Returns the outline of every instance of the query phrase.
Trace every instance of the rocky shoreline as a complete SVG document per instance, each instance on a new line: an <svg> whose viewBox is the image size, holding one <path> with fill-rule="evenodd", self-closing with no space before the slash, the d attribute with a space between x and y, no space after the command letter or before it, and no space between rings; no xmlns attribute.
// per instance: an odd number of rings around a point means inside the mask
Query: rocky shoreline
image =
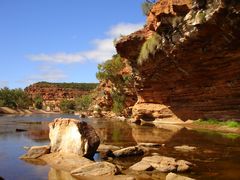
<svg viewBox="0 0 240 180"><path fill-rule="evenodd" d="M35 160L41 161L49 165L54 169L67 172L70 178L72 176L78 178L91 177L96 179L99 177L103 177L117 179L138 179L138 172L141 174L147 174L152 172L158 174L165 173L165 176L167 175L167 180L179 175L173 174L166 174L175 172L177 173L190 172L194 165L190 162L183 160L165 156L162 156L158 154L149 154L149 149L162 146L158 144L144 144L144 143L134 146L123 148L115 146L100 144L100 140L97 134L93 128L85 122L74 119L66 119L60 118L49 124L50 130L49 134L50 140L50 145L42 146L34 146L28 149L27 153L20 158L28 162L32 162ZM119 158L123 161L132 157L138 157L139 161L127 167L124 167L117 163ZM97 151L105 158L96 162L91 159ZM189 177L181 177L185 179ZM185 150L190 148L183 147L185 148Z"/></svg>
<svg viewBox="0 0 240 180"><path fill-rule="evenodd" d="M0 107L0 114L59 114L59 112L48 111L42 110L37 110L21 109L14 109L7 107Z"/></svg>

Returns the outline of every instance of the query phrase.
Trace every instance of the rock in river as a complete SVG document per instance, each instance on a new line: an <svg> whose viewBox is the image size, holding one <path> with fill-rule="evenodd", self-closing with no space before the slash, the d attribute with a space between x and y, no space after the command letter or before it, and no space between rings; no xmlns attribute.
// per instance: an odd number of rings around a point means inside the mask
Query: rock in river
<svg viewBox="0 0 240 180"><path fill-rule="evenodd" d="M174 172L172 171L182 172L186 171L190 169L192 165L190 162L184 160L180 160L176 161L176 159L171 157L159 156L148 156L150 157L145 157L139 162L130 167L131 170L138 171L144 171L151 170L155 169L161 172Z"/></svg>
<svg viewBox="0 0 240 180"><path fill-rule="evenodd" d="M115 157L123 157L132 156L139 155L143 155L144 153L143 149L137 146L131 146L133 147L129 147L114 151L113 153Z"/></svg>
<svg viewBox="0 0 240 180"><path fill-rule="evenodd" d="M187 177L175 174L176 173L170 173L166 176L166 180L194 180L194 179Z"/></svg>
<svg viewBox="0 0 240 180"><path fill-rule="evenodd" d="M80 167L70 172L74 176L107 176L114 175L118 173L118 168L113 164L106 162L97 162L95 163L83 166Z"/></svg>
<svg viewBox="0 0 240 180"><path fill-rule="evenodd" d="M51 152L55 152L72 153L82 156L90 158L92 158L96 151L100 143L100 140L97 134L93 128L85 122L80 121L75 119L60 118L53 120L55 121L49 124L50 131L49 136L51 143L50 142L51 148Z"/></svg>
<svg viewBox="0 0 240 180"><path fill-rule="evenodd" d="M43 146L33 146L30 148L28 150L26 154L20 157L22 159L35 159L43 155L50 153L50 146L46 146L47 145Z"/></svg>

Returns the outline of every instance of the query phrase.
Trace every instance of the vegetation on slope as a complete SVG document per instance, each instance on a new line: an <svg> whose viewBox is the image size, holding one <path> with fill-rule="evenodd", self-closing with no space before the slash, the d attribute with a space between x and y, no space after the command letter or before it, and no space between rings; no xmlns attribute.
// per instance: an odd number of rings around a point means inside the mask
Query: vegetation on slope
<svg viewBox="0 0 240 180"><path fill-rule="evenodd" d="M125 97L124 94L124 88L132 81L132 77L131 76L122 74L121 72L125 67L126 66L123 61L123 60L120 55L117 54L112 57L112 59L108 60L102 64L99 64L98 67L98 71L96 75L97 78L101 81L110 81L114 86L112 89L111 96L113 103L112 107L112 111L116 113L116 114L120 114L123 112L124 108Z"/></svg>
<svg viewBox="0 0 240 180"><path fill-rule="evenodd" d="M142 10L144 15L148 16L150 12L150 10L151 10L153 6L156 1L155 0L149 1L151 0L146 0L146 1L142 3Z"/></svg>
<svg viewBox="0 0 240 180"><path fill-rule="evenodd" d="M159 34L155 33L153 33L151 37L145 41L145 42L142 46L137 62L140 66L141 65L148 60L151 55L154 55L161 46L161 36Z"/></svg>
<svg viewBox="0 0 240 180"><path fill-rule="evenodd" d="M227 126L233 128L240 128L240 122L235 121L231 120L226 121L222 121L215 119L207 119L205 120L201 119L195 122L198 124L209 125L214 125Z"/></svg>
<svg viewBox="0 0 240 180"><path fill-rule="evenodd" d="M10 89L6 87L1 89L0 90L0 106L3 106L12 108L16 109L19 108L23 108L21 109L27 108L31 105L31 101L27 94L21 89Z"/></svg>
<svg viewBox="0 0 240 180"><path fill-rule="evenodd" d="M46 82L42 81L44 82L40 82L33 84L35 85L43 87L50 87L55 86L61 88L63 88L68 89L66 88L72 89L76 89L86 91L92 90L96 88L98 84L99 83L54 83Z"/></svg>

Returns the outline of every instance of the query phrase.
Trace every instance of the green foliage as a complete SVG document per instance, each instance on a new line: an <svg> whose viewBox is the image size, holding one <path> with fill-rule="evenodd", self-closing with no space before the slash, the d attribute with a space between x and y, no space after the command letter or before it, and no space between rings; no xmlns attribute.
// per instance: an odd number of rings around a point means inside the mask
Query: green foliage
<svg viewBox="0 0 240 180"><path fill-rule="evenodd" d="M0 106L4 106L12 108L27 108L31 105L31 101L27 94L21 89L10 89L6 87L1 89L0 90Z"/></svg>
<svg viewBox="0 0 240 180"><path fill-rule="evenodd" d="M113 104L112 111L117 114L121 114L124 109L124 102L125 98L123 94L119 93L120 92L113 91L112 94Z"/></svg>
<svg viewBox="0 0 240 180"><path fill-rule="evenodd" d="M226 126L234 128L239 128L240 127L240 123L235 121L225 121L227 122L223 122Z"/></svg>
<svg viewBox="0 0 240 180"><path fill-rule="evenodd" d="M98 72L96 74L97 79L100 80L109 80L113 82L114 83L118 84L118 81L121 80L121 75L119 75L119 73L125 66L121 59L120 55L114 55L111 60L107 60L105 63L101 64L98 65Z"/></svg>
<svg viewBox="0 0 240 180"><path fill-rule="evenodd" d="M75 101L76 105L76 109L81 110L87 110L90 106L93 100L93 95L91 94L87 94L89 95L84 95L78 98L77 97Z"/></svg>
<svg viewBox="0 0 240 180"><path fill-rule="evenodd" d="M206 13L202 11L200 12L196 15L196 17L199 21L201 24L205 22L206 22Z"/></svg>
<svg viewBox="0 0 240 180"><path fill-rule="evenodd" d="M149 59L150 55L154 55L159 48L160 48L161 42L161 36L159 34L155 33L150 37L150 38L145 41L142 47L137 61L139 65L141 65L146 61Z"/></svg>
<svg viewBox="0 0 240 180"><path fill-rule="evenodd" d="M43 98L39 95L38 95L34 97L33 100L35 107L35 108L40 109L44 108L43 107Z"/></svg>
<svg viewBox="0 0 240 180"><path fill-rule="evenodd" d="M239 134L231 133L226 133L222 134L222 136L228 139L230 139L234 140L240 138L240 135Z"/></svg>
<svg viewBox="0 0 240 180"><path fill-rule="evenodd" d="M225 121L224 122L216 119L207 119L205 120L201 119L198 121L196 122L200 124L212 125L216 125L227 126L233 128L239 128L240 126L240 122L235 121L231 120Z"/></svg>
<svg viewBox="0 0 240 180"><path fill-rule="evenodd" d="M156 1L152 1L146 0L146 1L142 3L142 10L144 15L148 16L150 12L150 11L152 8L155 2Z"/></svg>
<svg viewBox="0 0 240 180"><path fill-rule="evenodd" d="M56 86L60 88L79 89L77 90L89 91L95 89L97 87L98 83L57 83L43 82L39 82L35 84L35 85L43 87L49 87Z"/></svg>
<svg viewBox="0 0 240 180"><path fill-rule="evenodd" d="M60 102L60 108L62 112L66 113L70 113L74 112L76 105L76 104L74 100L70 100L64 99Z"/></svg>

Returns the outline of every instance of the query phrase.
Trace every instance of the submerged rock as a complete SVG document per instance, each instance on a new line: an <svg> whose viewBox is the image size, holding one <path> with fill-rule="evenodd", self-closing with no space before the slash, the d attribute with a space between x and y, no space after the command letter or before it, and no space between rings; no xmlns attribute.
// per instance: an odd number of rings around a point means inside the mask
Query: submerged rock
<svg viewBox="0 0 240 180"><path fill-rule="evenodd" d="M51 153L50 152L50 146L44 145L46 146L33 146L29 148L26 154L20 157L22 159L34 159L38 158L43 155Z"/></svg>
<svg viewBox="0 0 240 180"><path fill-rule="evenodd" d="M70 153L62 153L56 152L58 153L52 153L45 155L41 156L40 159L43 160L49 165L53 168L56 169L69 172L80 167L81 166L88 165L94 163L94 162L84 157L82 157L76 154Z"/></svg>
<svg viewBox="0 0 240 180"><path fill-rule="evenodd" d="M70 172L74 176L107 176L114 175L118 173L118 168L113 164L106 162L99 162L91 164L82 166Z"/></svg>
<svg viewBox="0 0 240 180"><path fill-rule="evenodd" d="M193 164L189 162L184 160L180 160L176 161L176 159L171 157L159 156L148 156L150 157L145 157L139 162L130 167L129 169L137 171L142 171L153 170L153 169L157 170L161 172L171 172L175 171L180 172L184 172L190 169L192 165Z"/></svg>
<svg viewBox="0 0 240 180"><path fill-rule="evenodd" d="M93 128L85 122L82 122L78 120L74 119L67 119L58 118L60 119L55 119L54 122L50 123L49 125L50 131L49 136L51 143L51 152L55 152L72 153L82 156L92 158L96 151L100 143L100 140L97 134Z"/></svg>
<svg viewBox="0 0 240 180"><path fill-rule="evenodd" d="M175 174L176 173L170 173L166 176L166 180L194 180L194 179L187 177Z"/></svg>
<svg viewBox="0 0 240 180"><path fill-rule="evenodd" d="M184 145L180 146L175 146L174 149L176 149L178 151L182 151L187 152L194 151L198 148L192 146Z"/></svg>

